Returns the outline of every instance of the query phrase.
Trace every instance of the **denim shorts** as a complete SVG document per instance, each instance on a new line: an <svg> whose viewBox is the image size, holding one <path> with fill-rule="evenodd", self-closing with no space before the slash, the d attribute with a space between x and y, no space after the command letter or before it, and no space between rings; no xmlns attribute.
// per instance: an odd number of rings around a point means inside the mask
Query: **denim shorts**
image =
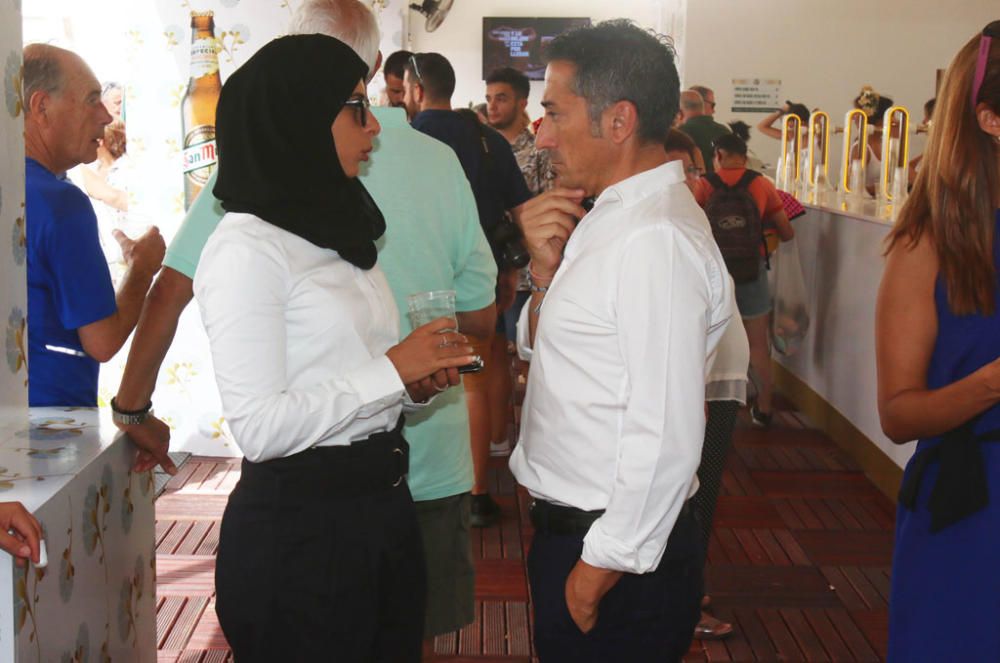
<svg viewBox="0 0 1000 663"><path fill-rule="evenodd" d="M757 278L753 281L735 285L735 294L740 315L744 319L753 319L768 314L771 310L771 299L769 290L767 270L765 262L761 259Z"/></svg>

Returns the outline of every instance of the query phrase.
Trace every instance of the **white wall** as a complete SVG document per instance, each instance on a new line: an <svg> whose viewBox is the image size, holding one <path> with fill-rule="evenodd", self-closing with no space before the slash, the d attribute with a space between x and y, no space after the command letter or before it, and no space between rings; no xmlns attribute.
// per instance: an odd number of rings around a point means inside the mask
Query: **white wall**
<svg viewBox="0 0 1000 663"><path fill-rule="evenodd" d="M804 103L811 108L820 107L839 125L863 85L868 84L910 110L915 124L921 120L923 103L935 94L936 69L945 69L956 52L969 38L1000 13L1000 5L994 0L861 0L698 0L688 3L686 29L686 55L682 79L688 84L706 84L716 91L718 121L741 119L754 127L764 116L759 114L733 115L730 111L732 99L731 79L753 77L782 79L783 98ZM772 165L777 159L779 142L754 131L750 147ZM834 156L839 154L841 142L830 141Z"/></svg>
<svg viewBox="0 0 1000 663"><path fill-rule="evenodd" d="M615 3L604 0L552 0L542 3L537 0L458 0L445 21L435 32L427 33L424 29L424 18L411 11L409 25L409 50L417 52L439 52L449 60L455 69L457 83L452 105L461 107L485 101L485 85L482 78L482 18L492 16L500 17L513 16L589 17L595 22L615 18L631 18L643 27L660 28L663 13L667 11L663 6L675 6L683 4L674 0L623 0ZM540 116L542 111L539 104L542 95L543 83L533 81L529 101L528 113L534 119Z"/></svg>

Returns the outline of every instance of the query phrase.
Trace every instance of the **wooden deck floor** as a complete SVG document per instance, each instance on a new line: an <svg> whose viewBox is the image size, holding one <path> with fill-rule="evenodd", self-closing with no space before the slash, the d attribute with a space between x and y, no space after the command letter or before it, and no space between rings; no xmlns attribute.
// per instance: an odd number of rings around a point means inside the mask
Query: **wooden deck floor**
<svg viewBox="0 0 1000 663"><path fill-rule="evenodd" d="M685 661L877 661L886 658L887 607L894 507L826 436L807 427L798 415L785 411L778 413L774 428L766 432L749 428L742 414L724 479L706 572L715 615L733 623L737 632L725 642L694 642ZM193 457L171 481L157 504L158 644L160 662L207 663L231 660L214 612L213 571L221 515L229 492L238 480L239 464L235 460ZM453 663L494 662L531 663L530 610L523 560L531 535L525 492L516 487L503 459L492 459L493 492L503 509L502 525L472 533L477 562L477 619L469 627L435 640L437 660Z"/></svg>

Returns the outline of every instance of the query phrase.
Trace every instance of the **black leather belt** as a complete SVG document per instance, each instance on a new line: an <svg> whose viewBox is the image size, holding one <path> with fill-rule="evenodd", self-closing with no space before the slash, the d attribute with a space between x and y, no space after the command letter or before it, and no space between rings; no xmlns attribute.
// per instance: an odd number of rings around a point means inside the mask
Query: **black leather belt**
<svg viewBox="0 0 1000 663"><path fill-rule="evenodd" d="M530 509L530 519L537 532L545 532L560 535L585 535L593 523L604 514L604 510L587 511L572 507L558 505L536 498L532 503Z"/></svg>
<svg viewBox="0 0 1000 663"><path fill-rule="evenodd" d="M241 481L257 485L275 482L278 487L278 499L301 501L330 499L381 492L401 485L408 471L409 447L402 435L403 419L402 416L392 431L374 434L367 438L348 445L314 447L294 455L257 463L243 460Z"/></svg>
<svg viewBox="0 0 1000 663"><path fill-rule="evenodd" d="M573 507L557 505L540 499L534 499L531 505L529 513L531 522L537 532L545 532L558 535L572 536L583 535L587 533L594 522L604 514L604 510L587 511ZM690 499L684 503L678 518L685 517L690 513Z"/></svg>

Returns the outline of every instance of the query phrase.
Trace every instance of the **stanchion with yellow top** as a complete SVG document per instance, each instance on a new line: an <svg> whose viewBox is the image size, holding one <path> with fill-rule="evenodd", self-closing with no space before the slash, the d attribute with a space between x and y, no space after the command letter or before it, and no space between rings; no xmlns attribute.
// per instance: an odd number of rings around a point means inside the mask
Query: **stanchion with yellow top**
<svg viewBox="0 0 1000 663"><path fill-rule="evenodd" d="M800 176L800 151L801 131L802 127L800 118L796 115L789 113L782 118L782 136L779 179L779 188L790 193L794 193Z"/></svg>
<svg viewBox="0 0 1000 663"><path fill-rule="evenodd" d="M822 204L829 180L829 147L830 119L828 114L820 110L816 110L810 114L808 133L809 138L808 157L808 169L806 175L809 186L809 200L815 204Z"/></svg>
<svg viewBox="0 0 1000 663"><path fill-rule="evenodd" d="M868 118L864 111L859 109L852 109L845 114L844 127L843 152L841 167L840 190L846 196L858 197L863 196L865 192L864 177L867 154L868 128Z"/></svg>
<svg viewBox="0 0 1000 663"><path fill-rule="evenodd" d="M906 198L908 183L908 145L910 122L909 114L906 108L901 106L894 106L886 110L883 122L881 190L881 201L887 206L893 206L889 211L893 217Z"/></svg>

